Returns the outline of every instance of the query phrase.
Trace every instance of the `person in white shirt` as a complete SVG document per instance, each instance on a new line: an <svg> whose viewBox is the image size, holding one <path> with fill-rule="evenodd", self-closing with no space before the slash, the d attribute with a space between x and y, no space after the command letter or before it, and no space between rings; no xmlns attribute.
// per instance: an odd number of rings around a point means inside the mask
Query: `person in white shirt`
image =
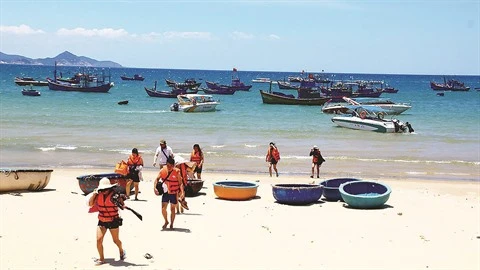
<svg viewBox="0 0 480 270"><path fill-rule="evenodd" d="M163 138L161 141L160 139L160 145L156 150L154 157L153 164L155 168L156 164L159 164L159 168L162 169L162 167L166 165L168 156L174 158L174 154L170 146L167 146L166 142Z"/></svg>

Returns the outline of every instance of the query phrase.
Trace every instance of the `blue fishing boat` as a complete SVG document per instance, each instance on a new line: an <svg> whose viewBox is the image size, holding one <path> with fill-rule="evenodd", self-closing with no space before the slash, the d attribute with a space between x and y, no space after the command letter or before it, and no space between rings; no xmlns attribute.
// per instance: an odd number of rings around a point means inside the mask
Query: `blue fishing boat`
<svg viewBox="0 0 480 270"><path fill-rule="evenodd" d="M214 192L218 198L228 200L248 200L254 198L256 195L258 187L257 183L244 182L240 181L220 181L213 184Z"/></svg>
<svg viewBox="0 0 480 270"><path fill-rule="evenodd" d="M384 184L376 182L368 181L353 181L340 185L339 189L342 198L351 208L366 209L381 208L388 200L390 196L391 192L390 187Z"/></svg>
<svg viewBox="0 0 480 270"><path fill-rule="evenodd" d="M314 203L318 201L322 195L323 187L320 185L310 184L277 184L272 186L273 195L277 202L284 204L295 205L305 205Z"/></svg>
<svg viewBox="0 0 480 270"><path fill-rule="evenodd" d="M92 192L97 188L101 179L105 177L109 179L111 184L117 184L116 188L119 192L124 193L126 192L126 184L127 180L125 175L114 173L104 173L106 174L101 174L85 175L77 177L80 189L84 192L85 196L86 195ZM131 190L133 189L133 185L131 185Z"/></svg>

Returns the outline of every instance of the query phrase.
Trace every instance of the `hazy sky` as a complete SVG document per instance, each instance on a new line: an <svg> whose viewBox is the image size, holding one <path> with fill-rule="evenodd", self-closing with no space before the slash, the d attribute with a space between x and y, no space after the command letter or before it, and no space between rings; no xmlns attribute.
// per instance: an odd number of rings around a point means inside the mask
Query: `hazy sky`
<svg viewBox="0 0 480 270"><path fill-rule="evenodd" d="M53 57L66 50L80 56L85 56L100 60L112 60L126 67L230 70L233 66L240 70L261 71L293 71L357 73L480 75L480 0L420 0L322 1L318 0L302 1L257 1L253 0L233 1L167 1L157 0L123 1L67 1L34 1L0 0L0 51L9 54L18 54L33 58Z"/></svg>

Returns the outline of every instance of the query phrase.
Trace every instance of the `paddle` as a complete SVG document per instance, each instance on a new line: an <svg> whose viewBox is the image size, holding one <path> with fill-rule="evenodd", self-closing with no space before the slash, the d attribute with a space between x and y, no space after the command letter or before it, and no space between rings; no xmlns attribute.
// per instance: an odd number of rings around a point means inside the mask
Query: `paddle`
<svg viewBox="0 0 480 270"><path fill-rule="evenodd" d="M129 210L134 214L141 220L143 220L143 219L142 215L137 212L136 211L132 209L127 206L125 206L123 207Z"/></svg>

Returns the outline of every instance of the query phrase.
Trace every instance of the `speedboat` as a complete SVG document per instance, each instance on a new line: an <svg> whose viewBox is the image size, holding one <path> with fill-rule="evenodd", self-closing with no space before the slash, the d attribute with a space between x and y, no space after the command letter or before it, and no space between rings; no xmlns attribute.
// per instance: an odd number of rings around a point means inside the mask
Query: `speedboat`
<svg viewBox="0 0 480 270"><path fill-rule="evenodd" d="M213 96L209 95L193 94L187 94L183 95L177 95L178 102L174 103L170 106L171 111L195 112L208 112L215 111L216 107L219 103L218 101L214 100Z"/></svg>
<svg viewBox="0 0 480 270"><path fill-rule="evenodd" d="M347 102L353 105L362 105L375 106L380 108L390 115L396 115L400 114L409 109L413 106L407 103L396 103L390 100L391 99L377 98L359 98L351 99L346 97L342 98Z"/></svg>
<svg viewBox="0 0 480 270"><path fill-rule="evenodd" d="M396 119L384 119L386 112L378 108L373 108L362 106L354 106L350 107L351 114L346 114L334 116L331 121L341 127L359 130L371 131L383 133L398 133L415 132L409 122L402 122Z"/></svg>

